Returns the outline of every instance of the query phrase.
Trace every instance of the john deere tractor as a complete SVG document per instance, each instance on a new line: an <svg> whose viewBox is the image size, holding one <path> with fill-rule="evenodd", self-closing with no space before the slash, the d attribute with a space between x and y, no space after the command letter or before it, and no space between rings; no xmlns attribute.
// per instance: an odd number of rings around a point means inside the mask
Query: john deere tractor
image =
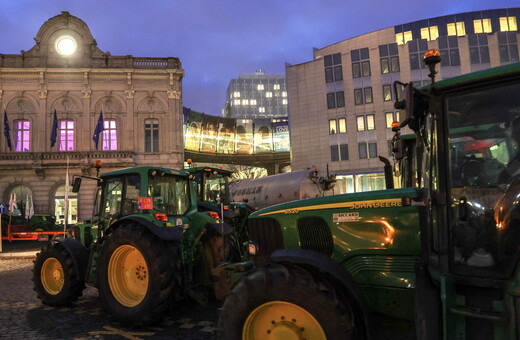
<svg viewBox="0 0 520 340"><path fill-rule="evenodd" d="M435 82L435 65L440 62L440 52L431 49L424 57L433 83L423 88L397 82L394 87L399 96L396 104L401 120L394 125L395 136L392 142L403 185L395 190L389 182L386 190L320 197L286 203L258 210L249 216L247 229L251 238L249 251L257 266L240 280L226 297L219 319L220 337L227 340L286 339L330 340L391 338L385 332L385 325L402 325L404 321L414 322L418 339L519 340L520 333L520 63L513 64ZM416 136L406 139L399 135L402 127L409 127Z"/></svg>
<svg viewBox="0 0 520 340"><path fill-rule="evenodd" d="M218 266L226 259L225 238L232 233L232 228L214 211L198 211L196 194L188 171L156 167L136 167L104 173L98 178L93 178L98 184L96 215L90 220L75 225L74 237L52 241L38 254L34 264L33 275L34 287L39 298L45 305L58 306L69 305L81 295L86 284L94 284L99 292L99 299L103 307L118 320L136 326L149 324L158 320L167 308L180 299L190 296L202 302L213 296L223 297L230 282L226 270ZM82 178L75 178L73 191L79 190Z"/></svg>

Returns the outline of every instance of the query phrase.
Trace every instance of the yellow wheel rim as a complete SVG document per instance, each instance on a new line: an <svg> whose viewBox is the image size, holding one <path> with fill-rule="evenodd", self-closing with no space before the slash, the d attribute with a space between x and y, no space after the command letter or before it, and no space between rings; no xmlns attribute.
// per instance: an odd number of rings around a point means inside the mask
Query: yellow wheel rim
<svg viewBox="0 0 520 340"><path fill-rule="evenodd" d="M142 302L147 292L149 283L149 276L148 267L142 253L135 247L128 245L124 245L119 247L115 250L110 258L108 268L108 283L111 291L118 302L127 307L134 307Z"/></svg>
<svg viewBox="0 0 520 340"><path fill-rule="evenodd" d="M46 292L52 295L57 295L62 291L64 284L64 271L62 266L60 262L55 258L52 257L45 260L42 266L40 275L42 284Z"/></svg>
<svg viewBox="0 0 520 340"><path fill-rule="evenodd" d="M267 339L271 340L275 339L280 340L326 340L325 334L319 322L305 309L297 305L283 301L271 301L260 306L253 310L247 318L242 331L242 340L258 340Z"/></svg>

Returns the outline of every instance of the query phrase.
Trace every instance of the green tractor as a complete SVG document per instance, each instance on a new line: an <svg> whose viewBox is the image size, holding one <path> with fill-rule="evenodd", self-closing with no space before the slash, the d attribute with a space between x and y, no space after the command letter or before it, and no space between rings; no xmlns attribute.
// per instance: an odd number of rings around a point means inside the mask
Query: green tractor
<svg viewBox="0 0 520 340"><path fill-rule="evenodd" d="M86 284L95 284L99 292L100 303L111 315L120 321L135 326L151 324L159 319L166 309L182 298L191 297L203 303L212 297L222 298L230 285L230 278L226 269L220 266L226 259L225 238L233 232L231 226L224 222L217 213L198 210L196 195L189 172L156 167L135 167L104 173L98 178L91 178L98 182L96 214L91 220L78 223L74 228L74 238L53 240L38 253L34 264L33 279L38 298L46 305L55 306L69 305L81 296ZM79 190L82 177L77 177L74 182L73 192Z"/></svg>
<svg viewBox="0 0 520 340"><path fill-rule="evenodd" d="M401 173L401 188L392 189L391 176L387 176L387 190L321 197L286 203L259 210L249 216L247 228L250 236L249 252L257 266L236 284L226 298L219 316L220 338L228 340L275 339L374 339L389 338L384 326L415 325L417 339L519 340L520 334L520 63L509 65L435 82L435 64L441 61L438 52L430 51L425 57L433 81L429 86L418 89L409 84L395 83L399 97L395 107L401 110L401 122L395 126L395 136L392 142L397 165ZM415 136L411 138L400 137L400 127L412 128Z"/></svg>

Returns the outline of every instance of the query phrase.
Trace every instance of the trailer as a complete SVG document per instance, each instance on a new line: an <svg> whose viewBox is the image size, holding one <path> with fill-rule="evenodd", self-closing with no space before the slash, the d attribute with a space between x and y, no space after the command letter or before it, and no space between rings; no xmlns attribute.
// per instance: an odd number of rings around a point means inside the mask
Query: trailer
<svg viewBox="0 0 520 340"><path fill-rule="evenodd" d="M6 215L2 215L2 240L6 240L10 242L21 240L44 241L48 241L53 239L65 237L67 232L62 227L55 225L55 216L48 214L35 214L28 220L27 220L14 216L10 218Z"/></svg>

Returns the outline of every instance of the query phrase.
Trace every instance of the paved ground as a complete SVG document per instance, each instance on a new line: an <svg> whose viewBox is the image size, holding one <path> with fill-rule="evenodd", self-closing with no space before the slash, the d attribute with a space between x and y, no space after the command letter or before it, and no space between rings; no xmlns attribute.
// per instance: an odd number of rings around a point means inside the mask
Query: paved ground
<svg viewBox="0 0 520 340"><path fill-rule="evenodd" d="M163 339L173 339L192 340L215 339L216 325L220 303L214 302L206 306L201 306L192 301L188 301L173 307L169 314L163 320L154 327L148 327L136 329L129 329L114 321L100 308L97 299L97 290L93 287L87 287L83 294L73 306L65 308L59 308L49 307L41 304L32 288L32 273L33 259L44 243L35 241L15 241L9 244L4 241L3 246L3 251L0 255L0 339L24 340L41 339L71 339L75 340L94 339L128 339L132 340ZM378 340L415 340L414 329L393 325L394 330L385 332L379 335Z"/></svg>

